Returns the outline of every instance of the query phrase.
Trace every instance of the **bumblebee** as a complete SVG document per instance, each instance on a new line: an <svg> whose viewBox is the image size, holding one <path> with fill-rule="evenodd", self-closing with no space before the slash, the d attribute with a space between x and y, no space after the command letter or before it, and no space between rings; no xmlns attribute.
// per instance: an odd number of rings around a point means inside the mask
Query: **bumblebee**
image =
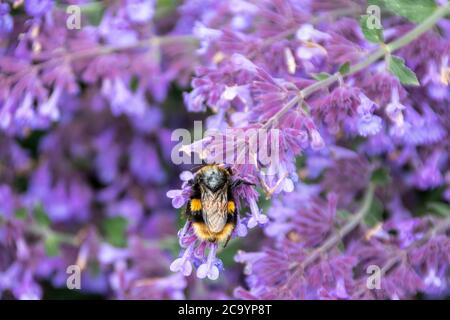
<svg viewBox="0 0 450 320"><path fill-rule="evenodd" d="M238 214L236 204L233 198L232 192L235 187L245 181L241 180L233 181L231 169L227 169L220 165L214 164L212 165L206 165L197 171L193 179L190 183L193 191L190 199L187 205L185 213L187 217L192 223L194 231L198 238L204 241L224 243L225 248L236 226Z"/></svg>

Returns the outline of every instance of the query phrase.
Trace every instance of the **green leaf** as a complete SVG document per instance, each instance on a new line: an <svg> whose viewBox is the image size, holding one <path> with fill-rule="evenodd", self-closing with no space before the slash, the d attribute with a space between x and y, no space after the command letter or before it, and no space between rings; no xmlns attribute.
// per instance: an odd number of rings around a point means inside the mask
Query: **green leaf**
<svg viewBox="0 0 450 320"><path fill-rule="evenodd" d="M54 256L58 256L60 252L60 242L57 236L51 235L50 235L46 237L45 242L45 246L46 254L51 257Z"/></svg>
<svg viewBox="0 0 450 320"><path fill-rule="evenodd" d="M419 23L425 20L429 16L433 13L437 6L434 0L384 0L383 2L385 7L390 11L396 14L406 18L412 22Z"/></svg>
<svg viewBox="0 0 450 320"><path fill-rule="evenodd" d="M112 217L104 220L103 225L104 236L107 242L108 242L114 246L119 247L126 247L126 237L127 221L124 217L116 216L117 217Z"/></svg>
<svg viewBox="0 0 450 320"><path fill-rule="evenodd" d="M42 205L37 205L34 210L34 217L37 223L38 224L42 226L46 227L50 226L51 222L47 214L46 214Z"/></svg>
<svg viewBox="0 0 450 320"><path fill-rule="evenodd" d="M347 62L342 65L341 65L339 69L339 73L342 75L346 75L350 70L350 64L351 63Z"/></svg>
<svg viewBox="0 0 450 320"><path fill-rule="evenodd" d="M368 6L372 5L376 5L380 7L383 6L384 0L368 0Z"/></svg>
<svg viewBox="0 0 450 320"><path fill-rule="evenodd" d="M372 203L368 213L367 214L364 218L364 222L367 226L372 228L373 227L383 220L383 216L384 208L383 204L377 199L375 199Z"/></svg>
<svg viewBox="0 0 450 320"><path fill-rule="evenodd" d="M325 72L320 72L322 73L315 73L311 74L311 78L312 77L316 80L321 81L326 79L331 76L330 74Z"/></svg>
<svg viewBox="0 0 450 320"><path fill-rule="evenodd" d="M156 10L155 14L155 18L158 18L163 17L169 14L176 9L179 4L180 1L176 0L157 0Z"/></svg>
<svg viewBox="0 0 450 320"><path fill-rule="evenodd" d="M389 60L389 64L388 68L390 72L396 76L400 81L403 84L408 85L419 86L420 84L414 72L405 65L405 61L401 58L396 56L391 56Z"/></svg>
<svg viewBox="0 0 450 320"><path fill-rule="evenodd" d="M381 27L380 29L376 28L370 28L369 26L368 19L371 17L368 15L362 15L360 19L360 23L361 29L366 39L367 40L374 43L384 43L383 30Z"/></svg>
<svg viewBox="0 0 450 320"><path fill-rule="evenodd" d="M427 206L428 210L432 211L432 212L445 217L450 215L450 205L440 202L430 202L432 203L428 203Z"/></svg>
<svg viewBox="0 0 450 320"><path fill-rule="evenodd" d="M389 184L391 181L391 177L388 170L385 168L379 168L375 170L374 170L371 177L371 181L377 185L381 186Z"/></svg>
<svg viewBox="0 0 450 320"><path fill-rule="evenodd" d="M28 212L26 208L20 208L15 211L15 216L17 219L24 220L27 218L28 214Z"/></svg>
<svg viewBox="0 0 450 320"><path fill-rule="evenodd" d="M91 25L97 26L99 25L102 19L104 12L104 7L101 2L91 2L93 3L88 3L81 6L82 15L87 17L87 18Z"/></svg>
<svg viewBox="0 0 450 320"><path fill-rule="evenodd" d="M138 90L139 84L139 78L137 76L133 76L131 79L130 87L131 87L132 92L136 92L137 88Z"/></svg>

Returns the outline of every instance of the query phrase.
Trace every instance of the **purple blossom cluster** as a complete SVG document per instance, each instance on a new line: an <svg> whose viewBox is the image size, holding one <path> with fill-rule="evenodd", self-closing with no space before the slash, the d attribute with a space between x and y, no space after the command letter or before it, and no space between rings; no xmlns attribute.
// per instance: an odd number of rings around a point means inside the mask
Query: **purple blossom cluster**
<svg viewBox="0 0 450 320"><path fill-rule="evenodd" d="M450 280L450 112L450 22L450 5L445 1L434 1L419 10L401 10L402 1L382 9L380 29L367 28L367 1L267 0L187 0L179 2L147 0L86 1L10 0L0 3L0 298L49 299L61 288L65 294L120 299L386 299L439 298L449 296ZM233 171L232 179L246 181L232 190L239 216L227 247L197 238L191 221L183 219L183 211L191 196L195 166L176 166L172 161L172 130L192 127L193 118L205 120L206 127L232 143L231 149L220 140L208 136L183 146L182 151L207 163L222 163ZM255 131L268 133L247 160L237 162L233 152L251 149ZM81 277L78 290L69 289L69 266L75 266ZM276 161L266 161L266 155L276 152ZM65 10L71 5L80 10Z"/></svg>
<svg viewBox="0 0 450 320"><path fill-rule="evenodd" d="M187 109L192 112L213 111L206 123L236 141L230 150L244 150L250 142L237 136L253 129L278 130L279 161L268 164L263 162L262 150L257 150L254 159L244 163L227 163L237 174L252 177L264 195L272 200L263 215L251 196L245 194L241 199L244 209L234 235L238 237L248 234L240 224L247 219L247 227L262 226L266 238L252 252L239 251L234 260L245 265L246 282L234 291L234 297L248 299L405 299L421 294L440 296L448 294L449 252L447 231L449 221L448 112L450 97L448 85L450 41L448 20L435 20L435 30L417 31L413 23L394 14L382 18L382 36L368 30L358 21L366 6L348 1L231 1L227 3L212 2L198 10L193 33L200 40L202 65L196 68L191 91L183 96ZM214 257L216 248L213 243L208 254L198 254L190 244L199 241L200 249L208 245L197 239L188 222L179 235L183 252L170 269L190 275L194 263L199 278L205 277L205 263L209 266L208 278L216 280L220 262ZM207 136L187 149L210 163L217 162L217 149L223 146ZM180 190L168 192L178 208L190 198L189 186L185 183ZM379 270L380 282L376 288L370 286L373 270ZM195 6L193 1L181 9L191 11ZM448 4L441 2L441 10L448 12ZM224 145L220 155L230 153ZM447 217L435 217L437 211ZM416 17L405 16L413 22Z"/></svg>
<svg viewBox="0 0 450 320"><path fill-rule="evenodd" d="M174 30L174 22L164 16L155 21L155 1L119 0L104 8L100 2L74 1L63 4L48 0L4 1L0 8L0 146L0 298L33 299L52 297L52 292L44 288L67 288L68 266L77 265L81 275L79 288L82 293L100 297L123 299L183 299L188 282L182 276L170 274L169 269L173 236L176 232L176 216L164 195L176 168L170 166L171 126L185 126L184 122L170 123L170 102L163 107L173 82L182 85L196 62L194 40ZM71 4L81 8L81 28L68 29L66 7ZM93 10L102 18L96 22L89 14Z"/></svg>

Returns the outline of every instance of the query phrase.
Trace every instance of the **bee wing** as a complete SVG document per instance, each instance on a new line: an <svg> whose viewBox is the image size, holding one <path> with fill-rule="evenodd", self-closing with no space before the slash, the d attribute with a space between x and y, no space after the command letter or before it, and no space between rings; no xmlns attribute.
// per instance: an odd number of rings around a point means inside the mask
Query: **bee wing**
<svg viewBox="0 0 450 320"><path fill-rule="evenodd" d="M204 193L202 197L202 202L203 206L202 211L203 219L208 228L212 232L218 232L222 231L226 223L227 219L227 198L226 193L219 192L218 194Z"/></svg>
<svg viewBox="0 0 450 320"><path fill-rule="evenodd" d="M220 212L215 211L214 213L207 213L203 212L203 217L206 224L209 230L216 233L222 231L226 223L226 211Z"/></svg>

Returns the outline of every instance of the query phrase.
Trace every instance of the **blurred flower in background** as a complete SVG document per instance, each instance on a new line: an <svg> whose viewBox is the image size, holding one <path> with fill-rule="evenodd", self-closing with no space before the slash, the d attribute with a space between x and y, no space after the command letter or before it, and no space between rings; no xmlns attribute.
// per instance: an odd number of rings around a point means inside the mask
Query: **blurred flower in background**
<svg viewBox="0 0 450 320"><path fill-rule="evenodd" d="M378 1L384 7L380 29L368 28L367 1L221 0L143 0L91 1L13 0L0 3L0 297L6 299L85 298L110 299L377 299L442 298L449 295L450 227L449 105L450 5L442 1L428 1L418 9L402 10L403 1ZM258 128L280 147L276 164L263 161L272 146L261 143L247 163L225 163L233 172L233 179L249 182L232 190L240 216L227 248L200 241L181 213L191 194L195 165L174 165L171 156L177 142L170 138L174 129L192 129L194 120L204 120L205 129L215 129L224 137L233 139L232 150L243 150L252 145L251 131ZM230 150L206 137L182 148L209 163ZM79 7L81 28L68 28L69 4ZM80 289L68 289L69 265L80 271ZM378 288L369 287L374 265L381 278Z"/></svg>

